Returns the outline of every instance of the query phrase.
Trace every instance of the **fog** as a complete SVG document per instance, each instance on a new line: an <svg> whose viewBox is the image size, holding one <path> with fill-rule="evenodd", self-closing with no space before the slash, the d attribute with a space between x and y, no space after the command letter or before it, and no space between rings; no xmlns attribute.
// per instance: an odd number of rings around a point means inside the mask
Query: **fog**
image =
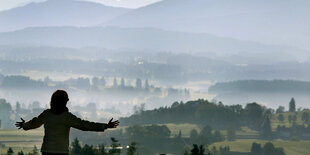
<svg viewBox="0 0 310 155"><path fill-rule="evenodd" d="M65 89L69 95L68 109L79 117L93 121L106 122L111 118L120 119L122 128L104 134L90 133L83 135L78 131L73 132L71 138L77 137L86 144L98 145L112 137L119 139L120 145L129 145L134 141L140 142L144 149L140 154L154 154L161 150L174 154L183 154L185 149L189 152L194 143L207 146L225 141L255 139L310 140L308 111L310 98L310 49L309 45L310 23L309 1L303 0L290 1L286 0L234 0L163 0L142 7L132 8L113 7L89 1L65 0L49 0L38 3L32 3L0 12L0 129L12 129L20 116L28 120L49 108L52 93L58 89ZM233 137L229 137L230 130L238 131ZM227 134L223 134L227 129Z"/></svg>

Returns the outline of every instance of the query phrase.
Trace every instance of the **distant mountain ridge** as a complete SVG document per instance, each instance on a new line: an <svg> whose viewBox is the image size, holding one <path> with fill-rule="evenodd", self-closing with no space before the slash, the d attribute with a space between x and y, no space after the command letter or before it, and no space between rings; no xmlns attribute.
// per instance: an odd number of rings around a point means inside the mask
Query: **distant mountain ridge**
<svg viewBox="0 0 310 155"><path fill-rule="evenodd" d="M303 53L304 51L297 49L278 46L273 46L261 44L253 42L248 42L225 38L218 37L208 34L203 34L162 30L151 28L128 28L106 27L89 27L85 28L69 27L36 27L12 32L0 33L0 45L21 46L42 46L61 47L72 48L93 47L97 47L111 49L128 49L150 51L170 51L178 53L187 52L201 53L226 56L233 55L242 55L244 58L256 56L256 59L268 57L268 59L285 61L290 60L295 60L297 56ZM295 53L291 54L293 50Z"/></svg>
<svg viewBox="0 0 310 155"><path fill-rule="evenodd" d="M20 7L0 12L0 32L4 32L17 30L22 29L29 27L52 26L76 26L80 27L97 25L103 22L110 20L131 10L131 9L120 8L105 6L101 4L87 1L71 0L46 0L48 1L37 3L31 3L27 5Z"/></svg>
<svg viewBox="0 0 310 155"><path fill-rule="evenodd" d="M220 36L233 38L241 40L248 40L271 44L276 44L294 46L310 50L310 40L308 36L310 35L310 19L310 8L309 10L310 1L304 0L298 0L294 1L288 0L164 0L144 7L139 8L104 23L103 25L126 27L153 27L168 30L173 30L191 32L208 33Z"/></svg>

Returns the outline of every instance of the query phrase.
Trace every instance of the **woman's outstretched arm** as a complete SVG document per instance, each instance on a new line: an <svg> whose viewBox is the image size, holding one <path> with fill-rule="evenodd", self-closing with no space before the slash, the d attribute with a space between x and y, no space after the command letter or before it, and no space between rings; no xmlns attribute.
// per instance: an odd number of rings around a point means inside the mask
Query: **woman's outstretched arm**
<svg viewBox="0 0 310 155"><path fill-rule="evenodd" d="M119 125L119 121L113 121L112 122L113 118L107 123L102 123L92 122L85 120L83 120L70 113L69 114L69 119L67 121L69 126L83 131L104 131L106 129L111 128L115 128Z"/></svg>
<svg viewBox="0 0 310 155"><path fill-rule="evenodd" d="M38 128L42 125L43 125L46 119L45 120L45 116L46 112L45 111L41 113L38 117L34 117L34 118L27 122L25 122L25 121L22 117L21 120L23 121L19 122L16 122L15 126L19 128L18 129L24 128L22 129L27 130Z"/></svg>

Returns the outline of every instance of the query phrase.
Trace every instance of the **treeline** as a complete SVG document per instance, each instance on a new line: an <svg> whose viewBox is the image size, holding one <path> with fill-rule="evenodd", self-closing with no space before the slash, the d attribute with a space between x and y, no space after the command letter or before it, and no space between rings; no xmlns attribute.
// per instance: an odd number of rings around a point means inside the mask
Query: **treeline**
<svg viewBox="0 0 310 155"><path fill-rule="evenodd" d="M74 130L71 133L71 137L76 137L85 143L95 145L100 144L104 141L109 141L110 137L114 137L120 141L118 142L126 146L131 144L131 142L136 142L136 143L143 153L141 154L153 154L160 153L160 151L167 153L179 154L183 153L184 149L193 144L197 144L207 146L216 142L220 142L225 140L226 138L219 130L215 130L208 126L203 127L200 131L194 130L196 129L191 130L190 137L184 137L181 131L176 134L172 134L168 127L165 125L133 125L135 126L130 126L124 129L114 130L99 135L94 133L83 133L80 131Z"/></svg>
<svg viewBox="0 0 310 155"><path fill-rule="evenodd" d="M233 128L237 129L242 126L247 126L252 129L259 130L263 122L266 115L271 113L272 110L260 105L256 103L251 103L247 104L244 108L240 105L223 105L221 102L217 103L210 102L206 100L200 99L195 101L189 101L185 103L181 102L175 102L169 107L162 107L157 109L144 111L140 111L139 113L129 116L131 117L119 118L123 125L151 124L179 123L186 123L197 124L202 127L208 125L209 125L216 129L226 129Z"/></svg>
<svg viewBox="0 0 310 155"><path fill-rule="evenodd" d="M287 80L270 80L272 81L264 80L238 80L240 81L225 82L221 83L217 83L209 88L209 93L215 94L230 93L304 93L309 93L310 91L310 82L301 81Z"/></svg>

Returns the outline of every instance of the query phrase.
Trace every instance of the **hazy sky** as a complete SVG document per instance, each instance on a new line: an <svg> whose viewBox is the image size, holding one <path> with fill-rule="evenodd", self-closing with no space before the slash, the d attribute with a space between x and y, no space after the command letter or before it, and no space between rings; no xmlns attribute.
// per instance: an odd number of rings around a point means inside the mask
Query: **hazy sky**
<svg viewBox="0 0 310 155"><path fill-rule="evenodd" d="M107 5L120 7L135 8L147 5L154 2L161 1L159 0L86 0L88 1L92 1L100 3ZM2 10L6 10L12 8L20 6L33 2L37 2L46 1L44 0L0 0L0 11Z"/></svg>

